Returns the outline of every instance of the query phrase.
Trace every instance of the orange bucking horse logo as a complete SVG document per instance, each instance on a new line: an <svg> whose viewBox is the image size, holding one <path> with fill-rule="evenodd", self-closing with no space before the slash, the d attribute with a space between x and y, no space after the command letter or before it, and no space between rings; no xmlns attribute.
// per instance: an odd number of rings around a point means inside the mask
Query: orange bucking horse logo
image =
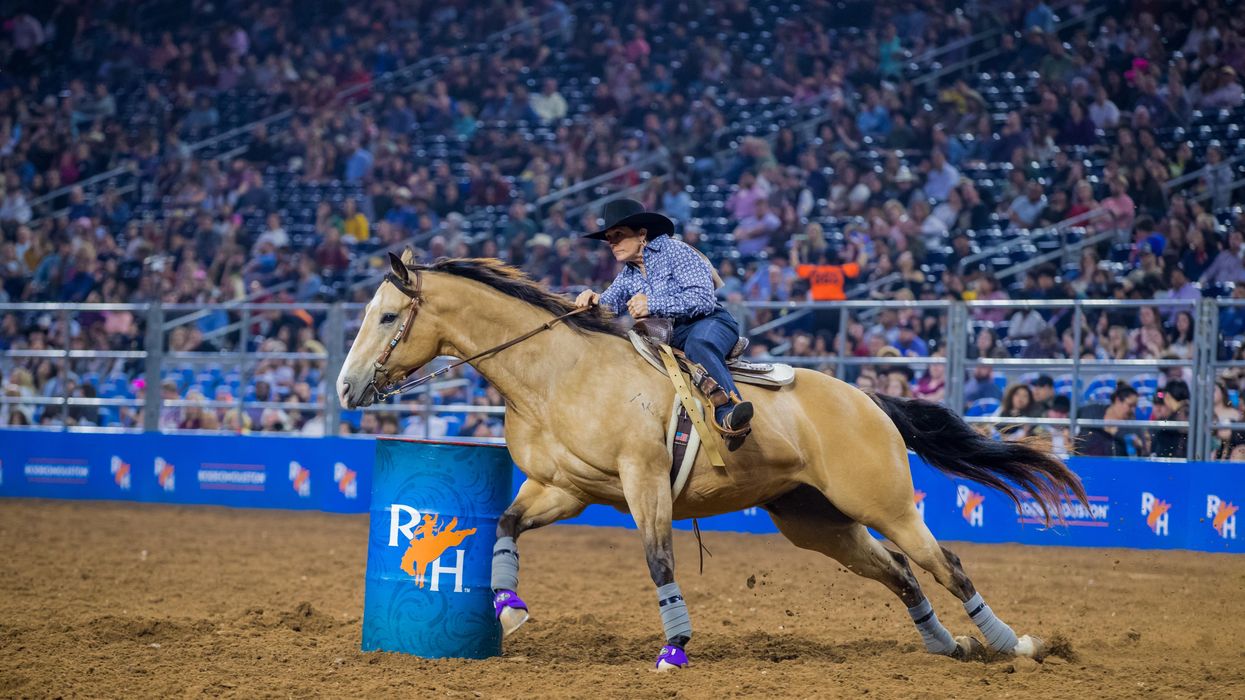
<svg viewBox="0 0 1245 700"><path fill-rule="evenodd" d="M475 533L477 529L455 530L458 522L456 516L438 530L438 516L434 514L425 514L420 525L415 528L410 537L409 545L402 559L400 567L403 571L415 578L418 587L423 588L426 580L425 573L429 564L438 560L445 551L460 544L469 536Z"/></svg>

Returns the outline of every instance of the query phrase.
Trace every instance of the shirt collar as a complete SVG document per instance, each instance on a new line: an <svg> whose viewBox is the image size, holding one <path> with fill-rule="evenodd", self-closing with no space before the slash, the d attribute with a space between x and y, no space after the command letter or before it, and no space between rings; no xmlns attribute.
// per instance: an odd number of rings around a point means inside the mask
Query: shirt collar
<svg viewBox="0 0 1245 700"><path fill-rule="evenodd" d="M656 253L660 253L666 250L671 239L668 235L663 234L655 237L646 243L643 251L646 253L651 252ZM638 265L628 261L627 267L633 269L638 269Z"/></svg>

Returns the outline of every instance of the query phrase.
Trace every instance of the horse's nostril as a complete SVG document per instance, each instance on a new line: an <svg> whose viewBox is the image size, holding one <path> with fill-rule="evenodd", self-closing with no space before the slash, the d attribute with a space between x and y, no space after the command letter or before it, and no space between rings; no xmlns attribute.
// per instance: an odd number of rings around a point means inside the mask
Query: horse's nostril
<svg viewBox="0 0 1245 700"><path fill-rule="evenodd" d="M350 382L342 382L342 395L345 396L349 395L350 391Z"/></svg>

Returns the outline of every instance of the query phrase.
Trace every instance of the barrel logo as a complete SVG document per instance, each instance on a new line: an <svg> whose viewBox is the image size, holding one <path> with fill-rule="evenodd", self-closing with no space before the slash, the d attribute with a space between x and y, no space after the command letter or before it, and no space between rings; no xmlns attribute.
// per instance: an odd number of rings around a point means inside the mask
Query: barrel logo
<svg viewBox="0 0 1245 700"><path fill-rule="evenodd" d="M465 550L458 547L470 536L476 533L476 528L458 530L458 517L451 518L447 523L441 524L439 515L430 513L421 515L416 509L400 504L391 504L390 509L390 535L388 544L391 548L401 546L399 535L406 538L406 548L400 563L401 570L411 576L419 588L426 588L439 593L443 574L450 574L454 576L453 592L470 592L462 587ZM442 565L441 560L450 548L454 548L455 563L450 566Z"/></svg>
<svg viewBox="0 0 1245 700"><path fill-rule="evenodd" d="M924 522L925 516L925 500L927 495L926 492L919 490L914 490L914 503L921 518Z"/></svg>

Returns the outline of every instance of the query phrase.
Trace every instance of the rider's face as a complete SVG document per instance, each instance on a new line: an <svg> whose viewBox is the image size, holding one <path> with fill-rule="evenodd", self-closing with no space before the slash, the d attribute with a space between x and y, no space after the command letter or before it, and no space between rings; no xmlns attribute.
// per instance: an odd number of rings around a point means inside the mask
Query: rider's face
<svg viewBox="0 0 1245 700"><path fill-rule="evenodd" d="M645 242L645 229L636 230L629 227L617 227L606 232L605 239L610 246L614 257L621 262L631 262L638 263L642 262L642 254Z"/></svg>

